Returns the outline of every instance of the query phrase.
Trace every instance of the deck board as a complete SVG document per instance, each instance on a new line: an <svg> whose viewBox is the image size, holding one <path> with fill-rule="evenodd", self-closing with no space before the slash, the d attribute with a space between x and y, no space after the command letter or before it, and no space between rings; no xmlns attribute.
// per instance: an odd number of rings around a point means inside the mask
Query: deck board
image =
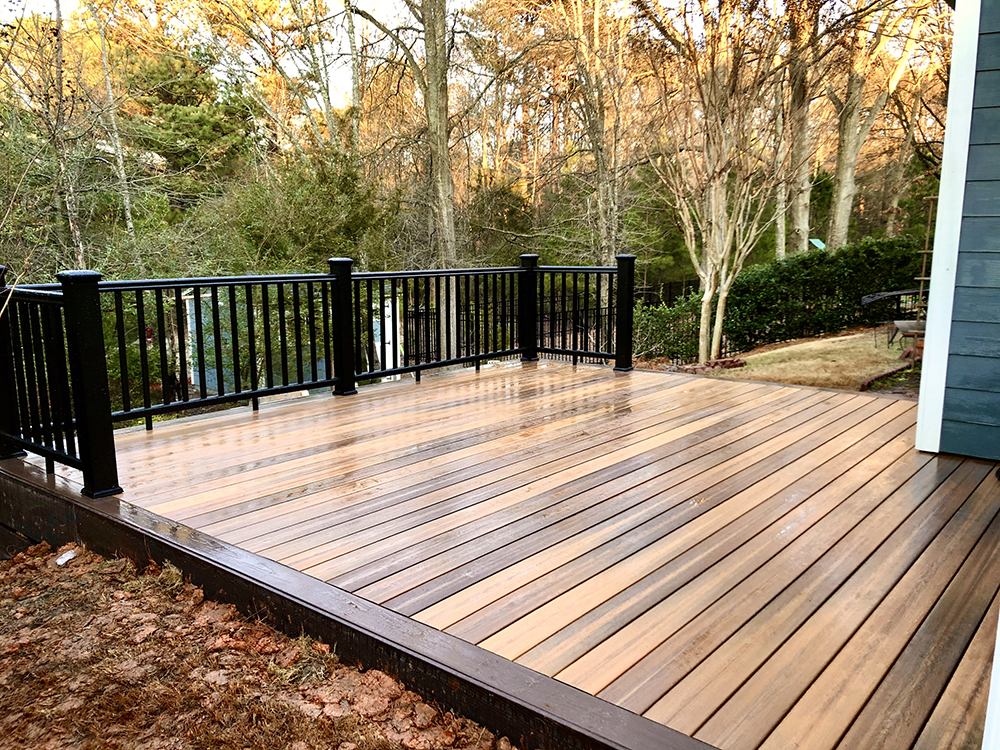
<svg viewBox="0 0 1000 750"><path fill-rule="evenodd" d="M502 366L370 387L351 397L312 396L162 423L151 433L132 428L117 433L123 499L290 566L726 750L758 748L957 747L981 734L1000 596L1000 485L989 462L918 453L913 447L917 404L913 401L816 389L543 362Z"/></svg>

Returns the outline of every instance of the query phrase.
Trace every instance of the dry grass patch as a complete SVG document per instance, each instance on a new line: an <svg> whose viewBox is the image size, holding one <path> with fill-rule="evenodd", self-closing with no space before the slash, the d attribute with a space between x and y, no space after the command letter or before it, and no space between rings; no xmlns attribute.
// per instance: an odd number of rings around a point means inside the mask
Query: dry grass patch
<svg viewBox="0 0 1000 750"><path fill-rule="evenodd" d="M753 380L849 390L858 390L867 379L884 372L899 364L900 350L897 346L887 347L883 338L876 341L871 332L817 340L744 356L748 364L743 368L715 372L710 376L738 380Z"/></svg>

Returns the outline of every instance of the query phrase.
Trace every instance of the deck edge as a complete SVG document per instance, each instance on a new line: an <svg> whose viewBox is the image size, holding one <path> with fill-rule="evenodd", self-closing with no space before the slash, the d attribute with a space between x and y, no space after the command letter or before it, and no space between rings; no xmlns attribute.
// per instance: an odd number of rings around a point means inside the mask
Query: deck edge
<svg viewBox="0 0 1000 750"><path fill-rule="evenodd" d="M84 544L100 554L128 556L141 566L151 559L161 563L168 558L211 597L237 606L245 615L265 616L274 626L295 637L304 632L330 643L345 662L383 670L442 706L475 721L525 748L568 748L584 750L714 750L711 746L456 638L287 567L112 497L93 500L78 494L78 488L59 477L47 477L42 470L14 459L0 462L0 522L34 540L44 540L56 546L70 541Z"/></svg>

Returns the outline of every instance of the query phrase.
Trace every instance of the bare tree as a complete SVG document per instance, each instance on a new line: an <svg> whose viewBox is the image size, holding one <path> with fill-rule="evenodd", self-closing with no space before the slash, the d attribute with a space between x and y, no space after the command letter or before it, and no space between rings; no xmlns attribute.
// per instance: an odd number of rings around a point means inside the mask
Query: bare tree
<svg viewBox="0 0 1000 750"><path fill-rule="evenodd" d="M65 245L70 248L74 266L81 269L87 267L75 171L77 166L74 159L77 141L90 126L84 122L78 122L79 106L87 100L82 89L83 84L79 75L68 75L66 61L66 33L60 0L55 0L53 18L34 15L24 19L19 25L19 35L5 52L3 72L19 106L30 114L54 152L57 173L54 181L55 189L54 199L65 222Z"/></svg>
<svg viewBox="0 0 1000 750"><path fill-rule="evenodd" d="M352 4L347 7L350 12L365 19L395 43L422 95L427 129L426 141L430 159L429 172L431 195L432 240L436 251L437 260L441 267L455 267L458 256L455 226L454 183L451 168L450 145L451 123L449 117L449 94L448 77L452 41L449 33L446 0L405 0L406 7L417 24L417 38L408 38L405 29L394 28L371 13ZM416 48L422 44L423 57L422 62Z"/></svg>
<svg viewBox="0 0 1000 750"><path fill-rule="evenodd" d="M859 155L873 125L882 112L905 72L929 10L929 2L904 9L884 8L865 21L856 24L846 32L845 48L846 87L839 93L831 84L826 90L838 116L838 144L830 218L826 244L832 250L847 243L849 224L857 188L855 178ZM866 108L866 94L873 88L872 83L879 89ZM886 75L872 82L881 70Z"/></svg>
<svg viewBox="0 0 1000 750"><path fill-rule="evenodd" d="M700 362L720 356L726 302L732 284L768 223L768 209L774 186L779 182L782 168L773 120L774 101L780 96L775 59L782 38L763 2L730 0L699 0L674 11L671 4L640 0L637 4L653 30L648 42L656 89L649 93L659 141L650 159L663 190L675 208L691 261L700 277L702 294L699 342Z"/></svg>
<svg viewBox="0 0 1000 750"><path fill-rule="evenodd" d="M107 38L104 20L99 16L97 8L93 0L88 0L87 5L88 11L97 27L100 45L100 58L106 97L101 116L110 139L115 159L114 169L119 182L127 231L131 239L135 239L135 228L133 219L131 190L125 168L124 154L116 114L117 104L112 82L107 46Z"/></svg>

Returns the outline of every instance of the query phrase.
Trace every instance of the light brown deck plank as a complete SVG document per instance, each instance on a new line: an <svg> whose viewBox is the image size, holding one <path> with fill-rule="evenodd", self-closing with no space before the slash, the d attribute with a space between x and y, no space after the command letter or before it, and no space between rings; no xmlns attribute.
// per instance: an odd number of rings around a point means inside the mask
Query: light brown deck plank
<svg viewBox="0 0 1000 750"><path fill-rule="evenodd" d="M913 450L914 402L785 386L543 363L489 368L367 388L352 397L315 396L158 424L152 433L133 428L117 433L124 499L306 571L624 706L718 744L725 750L794 747L958 748L981 733L999 598L1000 546L1000 513L1000 485L987 462L930 456Z"/></svg>
<svg viewBox="0 0 1000 750"><path fill-rule="evenodd" d="M893 404L887 408L873 403L869 408L883 407L880 411L869 413L861 409L842 419L823 426L822 450L813 450L773 471L764 479L735 494L708 492L698 500L693 518L655 539L637 541L627 547L629 556L603 571L594 570L586 581L560 595L481 643L487 648L513 660L607 600L613 593L621 591L638 582L706 537L730 524L734 516L740 517L826 460L868 434L873 424L882 425L909 407L905 404ZM808 440L796 440L798 451L808 450ZM860 427L854 421L864 422Z"/></svg>
<svg viewBox="0 0 1000 750"><path fill-rule="evenodd" d="M977 573L990 574L990 570L980 570L990 559L982 553L990 544L978 544L984 531L995 537L1000 530L998 509L987 484L982 482L916 561L892 588L875 610L784 717L760 747L775 750L792 747L806 747L824 750L834 747L872 696L883 692L879 687L902 652L909 648L911 659L921 639L913 640L919 628L925 631L931 622L925 619L942 597L955 598L945 590ZM964 644L953 628L947 635L948 642L964 649ZM1000 580L1000 576L992 576L990 600ZM910 715L906 723L917 723L917 732L924 720ZM893 709L905 716L905 698ZM966 561L974 547L981 551L972 560ZM918 658L934 658L933 653L919 653ZM914 664L911 673L920 673L920 667ZM921 693L931 688L925 683L921 685ZM901 729L897 726L893 731L898 739ZM858 746L871 747L867 741ZM952 581L957 572L960 581Z"/></svg>
<svg viewBox="0 0 1000 750"><path fill-rule="evenodd" d="M497 507L508 507L530 497L556 490L580 478L581 472L600 485L621 474L630 461L643 463L649 460L647 455L672 444L679 437L692 434L698 429L693 425L687 425L628 444L611 452L604 451L601 441L594 446L595 456L589 457L583 465L578 460L572 466L551 474L542 467L542 477L532 476L513 490L490 500ZM327 579L352 569L363 559L377 559L381 554L394 548L399 542L381 543L379 549L367 549L362 553L358 551L362 545L356 537L341 543L325 543L327 538L340 539L342 535L339 529L321 530L305 544L297 539L291 556L282 556L283 550L269 550L269 555L295 567L300 566L318 577ZM459 525L467 517L483 511L479 509L457 518L445 519L431 528L423 528L424 539L431 532L439 533ZM356 552L349 561L336 561L349 552ZM630 472L629 481L636 481L635 474Z"/></svg>
<svg viewBox="0 0 1000 750"><path fill-rule="evenodd" d="M962 463L955 459L924 457L910 452L890 467L753 572L733 585L731 579L711 580L690 588L680 600L670 609L656 612L665 619L664 640L599 694L605 699L643 713L771 601L779 596L792 597L797 591L786 592L792 585L799 591L823 586L826 575L856 568L877 545L876 535L886 528L895 528ZM766 630L766 620L759 621Z"/></svg>
<svg viewBox="0 0 1000 750"><path fill-rule="evenodd" d="M650 575L626 588L521 656L518 662L588 690L600 691L626 669L622 666L635 662L651 650L652 645L636 645L638 632L627 638L616 639L616 634L625 632L626 626L684 585L718 565L717 572L722 573L728 559L747 569L753 569L757 559L765 560L821 518L847 496L912 449L912 439L901 434L913 425L914 415L912 408L848 449L812 470L799 480L775 493L722 528L706 536ZM648 622L655 629L655 621L651 617ZM644 634L651 635L649 628L643 628ZM593 675L585 683L584 675Z"/></svg>
<svg viewBox="0 0 1000 750"><path fill-rule="evenodd" d="M341 537L352 531L345 524L352 521L366 529L375 527L380 517L397 518L405 513L471 492L468 503L479 502L506 489L518 488L538 478L584 462L597 453L592 436L575 423L575 433L585 432L579 440L557 435L551 445L543 432L535 432L543 441L539 443L529 439L513 440L500 446L489 443L480 443L454 452L464 454L457 471L447 472L434 465L426 467L428 459L399 470L386 469L375 485L355 490L354 484L340 485L304 502L296 502L291 517L256 514L242 522L243 530L230 533L229 527L205 526L206 530L236 543L247 543L248 548L267 550L269 556L280 557L288 549L297 550L303 546L299 539L319 531L325 541ZM653 418L651 424L641 425L632 419L618 431L605 436L608 445L628 445L660 432L661 421ZM696 406L700 399L713 397L712 391L695 390L674 396L681 413ZM267 520L275 519L278 523L256 525L260 518ZM323 534L324 530L335 527L338 536ZM327 501L327 507L317 512L315 505ZM331 510L330 495L336 497L336 506Z"/></svg>
<svg viewBox="0 0 1000 750"><path fill-rule="evenodd" d="M892 526L870 527L858 541L875 549L855 570L843 565L838 573L820 568L822 579L803 577L807 585L792 585L645 713L713 744L721 742L731 748L756 747L835 654L928 547L934 545L942 529L986 474L982 465L967 464L959 468L887 536ZM768 685L766 695L759 692L760 685Z"/></svg>
<svg viewBox="0 0 1000 750"><path fill-rule="evenodd" d="M1000 611L1000 592L994 598L970 645L914 745L912 750L958 750L977 749L982 747L988 699Z"/></svg>

